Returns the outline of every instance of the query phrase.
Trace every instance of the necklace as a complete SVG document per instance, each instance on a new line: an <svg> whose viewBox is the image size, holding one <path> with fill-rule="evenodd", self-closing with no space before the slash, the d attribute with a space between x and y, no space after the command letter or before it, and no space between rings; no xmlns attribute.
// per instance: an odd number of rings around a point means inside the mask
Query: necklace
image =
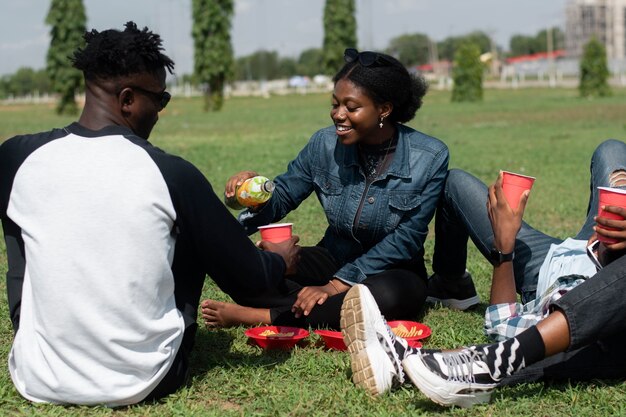
<svg viewBox="0 0 626 417"><path fill-rule="evenodd" d="M385 169L388 156L391 148L394 142L394 137L392 137L388 140L388 144L383 157L380 157L381 153L377 151L381 150L372 148L368 149L362 146L359 146L361 152L363 163L363 168L366 174L367 178L374 178L378 175Z"/></svg>

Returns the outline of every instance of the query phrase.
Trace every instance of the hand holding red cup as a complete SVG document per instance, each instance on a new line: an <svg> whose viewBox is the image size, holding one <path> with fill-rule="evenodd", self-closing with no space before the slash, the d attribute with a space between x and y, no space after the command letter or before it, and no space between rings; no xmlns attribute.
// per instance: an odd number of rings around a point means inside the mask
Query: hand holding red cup
<svg viewBox="0 0 626 417"><path fill-rule="evenodd" d="M624 217L618 214L604 210L603 207L610 206L620 207L626 209L626 190L617 188L603 187L597 187L598 189L599 204L598 211L598 217L600 217L611 220L624 220ZM614 244L619 242L620 240L598 234L598 240L607 244ZM597 223L596 225L598 229L613 230L617 230L619 229L610 228Z"/></svg>
<svg viewBox="0 0 626 417"><path fill-rule="evenodd" d="M273 243L277 243L282 242L291 238L292 236L292 223L277 223L258 227L262 240L268 241Z"/></svg>
<svg viewBox="0 0 626 417"><path fill-rule="evenodd" d="M516 211L519 206L520 200L522 195L526 190L530 190L534 184L535 178L533 177L523 175L506 171L502 171L502 189L506 199L512 209Z"/></svg>

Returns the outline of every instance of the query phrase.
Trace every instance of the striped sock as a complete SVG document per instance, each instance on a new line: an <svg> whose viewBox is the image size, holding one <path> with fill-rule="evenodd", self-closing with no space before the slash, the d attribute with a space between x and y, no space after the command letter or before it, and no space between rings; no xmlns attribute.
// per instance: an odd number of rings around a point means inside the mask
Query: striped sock
<svg viewBox="0 0 626 417"><path fill-rule="evenodd" d="M482 350L485 357L485 362L489 368L492 378L497 381L516 372L523 368L540 360L545 356L545 346L540 334L535 326L534 326L515 337L502 342L478 347L474 348L477 350Z"/></svg>

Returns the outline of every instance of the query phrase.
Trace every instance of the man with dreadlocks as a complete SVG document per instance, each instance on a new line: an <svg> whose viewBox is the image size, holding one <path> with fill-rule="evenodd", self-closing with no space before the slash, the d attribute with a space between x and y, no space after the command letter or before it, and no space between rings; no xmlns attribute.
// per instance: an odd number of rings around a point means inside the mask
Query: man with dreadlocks
<svg viewBox="0 0 626 417"><path fill-rule="evenodd" d="M0 145L0 213L6 242L8 263L7 286L10 314L15 333L9 357L9 372L18 391L30 401L55 403L123 405L160 398L183 386L188 372L188 357L194 341L198 303L206 273L224 290L257 291L275 285L293 265L298 250L297 237L280 244L263 243L265 251L257 249L214 193L206 178L192 165L153 146L147 140L161 110L167 105L171 95L165 91L166 70L172 72L175 63L163 53L160 36L128 22L123 30L92 31L85 34L86 47L77 49L72 58L73 65L85 74L86 102L78 122L46 132L13 137Z"/></svg>

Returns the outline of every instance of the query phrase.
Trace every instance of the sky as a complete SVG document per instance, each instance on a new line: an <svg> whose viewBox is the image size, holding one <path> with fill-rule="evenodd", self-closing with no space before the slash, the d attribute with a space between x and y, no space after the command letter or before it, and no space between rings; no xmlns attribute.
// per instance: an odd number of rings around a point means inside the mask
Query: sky
<svg viewBox="0 0 626 417"><path fill-rule="evenodd" d="M437 42L451 36L458 36L480 29L494 37L497 44L507 50L510 37L516 34L533 36L542 29L553 26L564 27L566 0L355 0L356 8L358 49L383 50L392 38L403 34L424 33ZM324 0L235 0L235 12L232 23L232 42L236 58L260 50L277 51L280 56L297 58L304 49L322 47ZM133 20L141 27L146 26L163 37L166 52L176 63L176 73L180 75L193 72L193 45L191 35L191 0L83 0L87 16L87 28L102 30L113 28L122 29L125 22ZM13 73L21 67L43 68L49 41L49 27L44 23L50 0L0 0L0 75Z"/></svg>

